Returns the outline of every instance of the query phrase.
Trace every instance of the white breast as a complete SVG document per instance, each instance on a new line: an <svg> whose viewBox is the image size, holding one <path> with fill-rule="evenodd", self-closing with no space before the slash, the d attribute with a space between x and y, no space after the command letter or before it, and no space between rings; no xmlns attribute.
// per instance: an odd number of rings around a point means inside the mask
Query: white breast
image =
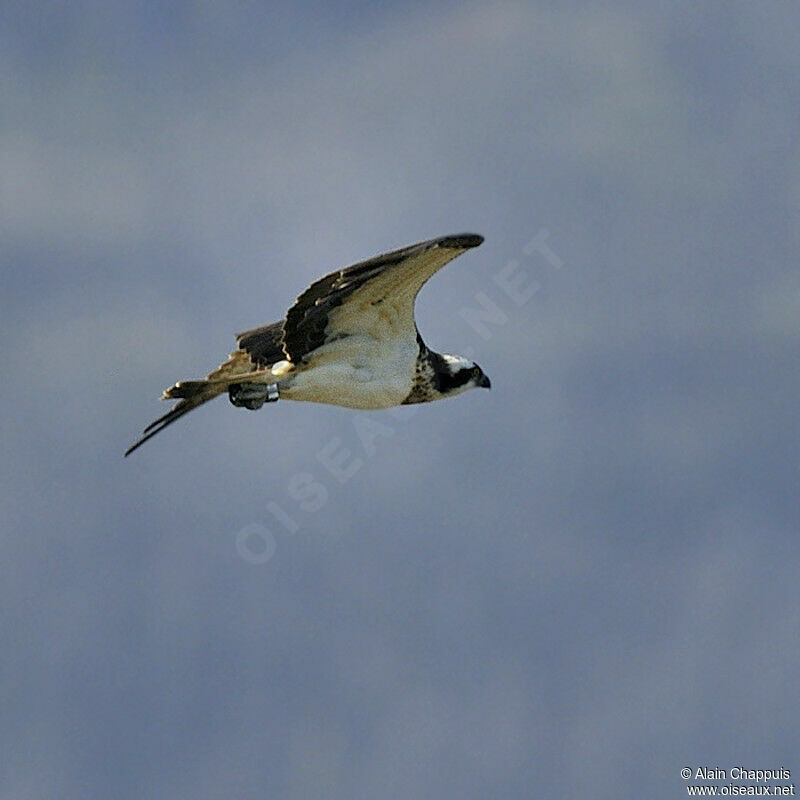
<svg viewBox="0 0 800 800"><path fill-rule="evenodd" d="M418 352L417 340L395 339L380 341L365 336L350 336L328 343L314 352L309 363L298 368L287 381L281 381L280 396L292 400L316 402L362 409L387 408L401 404L411 391Z"/></svg>

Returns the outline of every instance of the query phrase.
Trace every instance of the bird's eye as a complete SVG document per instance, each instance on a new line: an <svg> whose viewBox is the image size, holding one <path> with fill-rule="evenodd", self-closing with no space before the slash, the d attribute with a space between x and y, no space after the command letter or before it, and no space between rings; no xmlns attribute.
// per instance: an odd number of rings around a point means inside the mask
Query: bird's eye
<svg viewBox="0 0 800 800"><path fill-rule="evenodd" d="M472 377L476 379L480 377L481 375L481 371L479 367L474 367L472 371Z"/></svg>

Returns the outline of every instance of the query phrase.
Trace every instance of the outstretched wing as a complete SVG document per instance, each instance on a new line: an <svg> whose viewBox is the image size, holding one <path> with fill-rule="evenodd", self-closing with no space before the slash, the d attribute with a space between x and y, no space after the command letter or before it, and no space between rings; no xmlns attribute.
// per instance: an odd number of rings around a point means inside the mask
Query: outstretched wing
<svg viewBox="0 0 800 800"><path fill-rule="evenodd" d="M476 234L459 234L426 241L370 259L332 273L318 280L302 293L287 314L282 333L282 351L291 362L298 363L308 354L329 341L353 335L363 335L379 341L407 337L414 341L417 335L414 320L414 300L420 289L431 276L458 255L482 243L483 237Z"/></svg>

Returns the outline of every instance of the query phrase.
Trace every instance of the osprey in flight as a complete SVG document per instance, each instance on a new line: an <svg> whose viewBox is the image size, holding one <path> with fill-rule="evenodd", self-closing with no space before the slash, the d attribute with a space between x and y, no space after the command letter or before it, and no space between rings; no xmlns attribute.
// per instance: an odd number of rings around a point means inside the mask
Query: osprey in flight
<svg viewBox="0 0 800 800"><path fill-rule="evenodd" d="M332 273L316 281L300 295L283 320L239 334L236 348L227 361L204 379L181 381L163 392L163 398L179 401L169 412L146 427L141 438L126 451L126 456L184 414L227 391L232 404L253 410L281 398L330 404L359 409L374 409L431 401L452 396L474 387L490 388L490 381L477 364L463 357L436 353L425 346L414 321L414 304L417 293L430 277L455 257L483 242L482 235L460 234L430 240L379 256Z"/></svg>

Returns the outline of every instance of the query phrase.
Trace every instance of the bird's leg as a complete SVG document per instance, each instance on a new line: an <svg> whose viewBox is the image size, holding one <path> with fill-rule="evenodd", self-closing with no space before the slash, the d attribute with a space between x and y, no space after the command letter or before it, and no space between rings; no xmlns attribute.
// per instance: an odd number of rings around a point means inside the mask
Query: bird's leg
<svg viewBox="0 0 800 800"><path fill-rule="evenodd" d="M250 410L257 410L266 402L273 402L279 400L279 389L277 383L242 382L229 385L228 389L230 401L237 407L244 407Z"/></svg>

